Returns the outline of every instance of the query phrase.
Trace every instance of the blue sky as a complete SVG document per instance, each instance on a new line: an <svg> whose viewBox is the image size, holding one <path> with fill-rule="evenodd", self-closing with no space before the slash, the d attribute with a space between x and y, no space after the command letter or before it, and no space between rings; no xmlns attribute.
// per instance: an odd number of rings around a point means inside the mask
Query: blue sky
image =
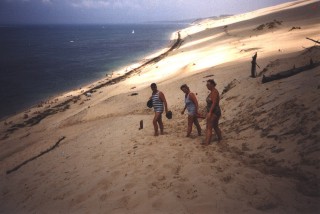
<svg viewBox="0 0 320 214"><path fill-rule="evenodd" d="M35 24L58 23L70 24L75 23L136 23L152 21L169 21L208 17L213 16L217 16L227 14L237 14L250 11L269 6L291 1L292 0L0 0L0 24Z"/></svg>

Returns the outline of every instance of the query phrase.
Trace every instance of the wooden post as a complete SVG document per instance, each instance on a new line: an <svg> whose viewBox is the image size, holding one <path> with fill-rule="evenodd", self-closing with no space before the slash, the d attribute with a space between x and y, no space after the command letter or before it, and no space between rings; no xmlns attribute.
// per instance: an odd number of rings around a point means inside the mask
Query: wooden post
<svg viewBox="0 0 320 214"><path fill-rule="evenodd" d="M310 62L311 67L314 63L311 57Z"/></svg>
<svg viewBox="0 0 320 214"><path fill-rule="evenodd" d="M140 121L140 126L139 130L143 129L143 120Z"/></svg>
<svg viewBox="0 0 320 214"><path fill-rule="evenodd" d="M254 78L256 77L256 67L257 63L256 65L257 51L253 57L252 58L252 62L251 60L252 65L251 70L251 77Z"/></svg>

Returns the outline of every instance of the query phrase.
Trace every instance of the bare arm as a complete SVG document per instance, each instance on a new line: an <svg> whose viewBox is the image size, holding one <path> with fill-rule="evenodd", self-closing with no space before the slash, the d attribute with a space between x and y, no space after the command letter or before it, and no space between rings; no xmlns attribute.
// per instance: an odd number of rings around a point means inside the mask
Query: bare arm
<svg viewBox="0 0 320 214"><path fill-rule="evenodd" d="M181 114L185 114L184 113L187 107L186 104L182 112L181 113Z"/></svg>
<svg viewBox="0 0 320 214"><path fill-rule="evenodd" d="M165 110L166 114L168 111L166 99L163 93L161 92L159 92L159 96L161 101L164 103Z"/></svg>

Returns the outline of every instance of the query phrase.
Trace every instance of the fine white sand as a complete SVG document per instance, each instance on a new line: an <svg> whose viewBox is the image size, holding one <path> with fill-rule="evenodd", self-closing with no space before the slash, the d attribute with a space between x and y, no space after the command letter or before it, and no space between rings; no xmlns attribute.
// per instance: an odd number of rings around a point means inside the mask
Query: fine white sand
<svg viewBox="0 0 320 214"><path fill-rule="evenodd" d="M309 64L311 58L315 63L320 61L320 47L305 37L320 41L320 2L313 0L300 0L218 20L207 19L180 31L182 42L179 47L160 57L161 61L151 59L167 52L168 48L148 57L138 64L129 66L104 79L54 98L7 119L0 123L0 213L202 213L320 213L319 169L320 115L320 66L305 71L290 77L262 84L262 74L267 76ZM200 146L204 136L198 137L194 126L191 138L186 138L187 118L180 113L184 106L184 95L180 90L180 85L186 83L197 96L202 112L205 108L205 99L208 93L205 84L209 78L214 78L221 96L222 117L220 123L224 139L219 145L215 138L210 146ZM164 118L165 134L154 138L152 122L154 112L146 107L146 103L151 94L150 86L151 82L156 82L160 91L164 93L173 116L172 121ZM250 78L251 58L256 51L258 55L257 62L260 67L256 70L261 77ZM59 141L59 146L11 171L17 166L54 146ZM119 76L129 72L126 68L138 68L119 80ZM200 125L205 133L205 120L201 120ZM139 130L140 120L144 120L144 128ZM172 38L178 39L177 31ZM92 96L84 96L89 91Z"/></svg>

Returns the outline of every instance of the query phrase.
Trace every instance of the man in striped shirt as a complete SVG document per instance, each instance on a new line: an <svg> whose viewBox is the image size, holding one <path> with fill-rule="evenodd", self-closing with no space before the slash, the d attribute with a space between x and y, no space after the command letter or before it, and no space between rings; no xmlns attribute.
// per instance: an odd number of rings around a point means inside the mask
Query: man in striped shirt
<svg viewBox="0 0 320 214"><path fill-rule="evenodd" d="M159 135L158 128L158 124L160 128L160 134L163 135L164 133L164 128L162 120L162 114L165 109L166 114L168 112L167 103L165 97L163 93L157 89L157 85L154 83L152 83L151 86L152 91L152 95L150 98L152 101L153 106L155 114L153 121L154 131L154 136L158 136Z"/></svg>

